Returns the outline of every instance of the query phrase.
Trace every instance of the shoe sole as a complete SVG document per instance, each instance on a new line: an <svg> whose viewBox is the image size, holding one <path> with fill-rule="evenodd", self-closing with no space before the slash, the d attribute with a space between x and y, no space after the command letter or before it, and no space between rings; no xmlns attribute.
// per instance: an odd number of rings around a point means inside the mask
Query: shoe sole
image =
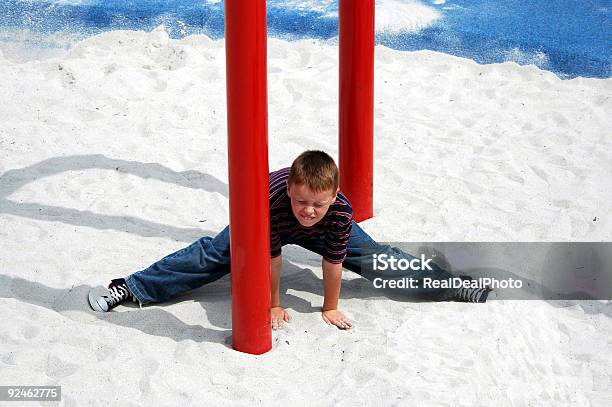
<svg viewBox="0 0 612 407"><path fill-rule="evenodd" d="M97 312L106 312L109 310L107 309L102 308L98 301L99 295L95 294L93 289L89 291L88 298L89 304L92 309Z"/></svg>

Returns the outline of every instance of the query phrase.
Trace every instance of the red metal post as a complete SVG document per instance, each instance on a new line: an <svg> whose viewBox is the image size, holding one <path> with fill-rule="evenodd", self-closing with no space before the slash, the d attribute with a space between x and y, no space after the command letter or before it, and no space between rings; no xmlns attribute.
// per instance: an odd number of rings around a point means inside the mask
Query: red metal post
<svg viewBox="0 0 612 407"><path fill-rule="evenodd" d="M354 217L357 222L371 218L373 214L373 138L374 82L374 20L375 0L339 0L339 150L340 188L349 199L353 207Z"/></svg>
<svg viewBox="0 0 612 407"><path fill-rule="evenodd" d="M228 150L232 304L232 336L234 349L251 354L262 354L271 349L270 296L270 269L268 168L267 116L266 19L266 0L225 0L226 81L227 89Z"/></svg>

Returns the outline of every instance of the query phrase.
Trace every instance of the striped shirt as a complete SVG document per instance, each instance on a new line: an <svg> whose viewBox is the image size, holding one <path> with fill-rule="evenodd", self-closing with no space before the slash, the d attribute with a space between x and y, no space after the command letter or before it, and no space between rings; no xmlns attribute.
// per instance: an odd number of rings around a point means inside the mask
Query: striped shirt
<svg viewBox="0 0 612 407"><path fill-rule="evenodd" d="M269 189L270 199L270 235L271 257L278 257L281 253L281 247L287 244L296 244L306 246L312 246L317 241L324 241L323 257L329 262L337 264L343 262L346 256L348 241L352 225L352 208L348 200L342 193L338 193L335 202L331 204L325 216L313 226L307 227L301 225L292 212L290 199L287 193L287 182L290 168L285 168L280 170L270 173Z"/></svg>

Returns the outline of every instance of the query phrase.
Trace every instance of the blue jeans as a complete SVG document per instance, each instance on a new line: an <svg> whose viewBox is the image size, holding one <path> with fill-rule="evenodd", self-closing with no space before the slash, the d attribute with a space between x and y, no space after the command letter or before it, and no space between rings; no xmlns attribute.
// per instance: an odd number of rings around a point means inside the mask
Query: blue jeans
<svg viewBox="0 0 612 407"><path fill-rule="evenodd" d="M132 274L125 278L127 285L140 304L166 301L182 293L197 288L221 278L230 272L230 247L229 226L213 238L207 236L201 238L187 247L167 256L145 269ZM373 255L385 254L391 258L413 260L415 257L397 248L375 242L357 223L353 222L348 244L348 254L342 266L371 281L378 277L387 280L395 280L403 278L412 278L418 281L418 288L394 288L393 291L400 290L410 296L423 297L433 300L449 300L457 289L447 288L424 288L422 282L425 277L435 280L448 280L454 275L430 263L432 270L385 271L373 270ZM320 255L324 254L324 240L312 241L299 245Z"/></svg>

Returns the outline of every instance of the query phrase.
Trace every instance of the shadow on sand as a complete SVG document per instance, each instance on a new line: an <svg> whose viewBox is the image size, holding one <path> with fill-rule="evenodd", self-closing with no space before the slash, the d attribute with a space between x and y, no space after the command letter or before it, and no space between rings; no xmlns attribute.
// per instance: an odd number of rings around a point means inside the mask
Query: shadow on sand
<svg viewBox="0 0 612 407"><path fill-rule="evenodd" d="M27 184L43 178L65 172L92 169L102 169L131 174L146 179L152 178L165 182L193 189L199 189L228 196L228 188L227 184L210 175L194 171L177 172L156 163L143 163L109 158L102 155L81 155L51 158L25 168L6 171L0 177L0 214L6 214L43 221L55 221L77 226L88 227L103 230L108 229L121 231L145 237L162 237L180 241L191 242L204 235L209 235L217 232L194 228L182 228L149 221L129 216L115 216L98 214L93 212L34 203L15 202L7 199L12 193Z"/></svg>

